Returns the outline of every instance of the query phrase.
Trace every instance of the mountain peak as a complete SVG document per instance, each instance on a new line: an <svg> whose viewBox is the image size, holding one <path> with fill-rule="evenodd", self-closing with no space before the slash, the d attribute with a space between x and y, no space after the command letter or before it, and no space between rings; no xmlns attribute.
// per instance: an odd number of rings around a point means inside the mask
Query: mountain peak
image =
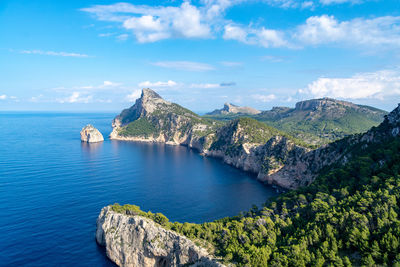
<svg viewBox="0 0 400 267"><path fill-rule="evenodd" d="M316 110L316 109L337 107L338 105L342 106L351 107L356 107L358 106L350 102L338 100L332 98L324 97L325 98L314 99L297 102L295 108L297 110Z"/></svg>
<svg viewBox="0 0 400 267"><path fill-rule="evenodd" d="M141 98L157 98L162 99L162 97L157 93L151 89L149 88L143 88L142 91Z"/></svg>
<svg viewBox="0 0 400 267"><path fill-rule="evenodd" d="M400 102L397 107L387 115L386 114L385 119L389 124L393 125L397 125L400 124Z"/></svg>
<svg viewBox="0 0 400 267"><path fill-rule="evenodd" d="M255 115L260 113L260 111L250 107L243 107L230 103L226 102L225 104L224 102L224 107L221 109L217 109L212 112L206 114L209 115L219 115L236 114L240 113L245 114Z"/></svg>
<svg viewBox="0 0 400 267"><path fill-rule="evenodd" d="M240 106L230 103L226 102L225 104L224 102L224 109L226 107L227 108L234 107L238 107Z"/></svg>

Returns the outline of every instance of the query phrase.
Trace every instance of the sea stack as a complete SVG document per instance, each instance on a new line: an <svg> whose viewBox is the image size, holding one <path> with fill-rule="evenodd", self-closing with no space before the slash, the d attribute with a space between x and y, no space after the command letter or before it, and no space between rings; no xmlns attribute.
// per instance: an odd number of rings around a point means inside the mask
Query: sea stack
<svg viewBox="0 0 400 267"><path fill-rule="evenodd" d="M103 135L100 132L100 131L93 126L89 124L83 128L82 129L80 133L82 142L86 142L91 143L100 142L104 141Z"/></svg>

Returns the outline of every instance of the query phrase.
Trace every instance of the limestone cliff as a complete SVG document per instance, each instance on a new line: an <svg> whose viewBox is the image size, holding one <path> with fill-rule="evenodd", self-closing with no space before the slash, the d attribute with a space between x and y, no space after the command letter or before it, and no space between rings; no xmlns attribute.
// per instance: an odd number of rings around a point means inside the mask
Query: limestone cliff
<svg viewBox="0 0 400 267"><path fill-rule="evenodd" d="M243 107L239 106L229 103L225 103L223 108L221 109L217 109L211 112L206 114L207 115L221 115L236 114L240 113L241 114L250 114L252 115L261 113L262 112L258 110L250 107Z"/></svg>
<svg viewBox="0 0 400 267"><path fill-rule="evenodd" d="M353 135L348 137L321 147L304 154L296 160L287 163L278 171L274 173L259 176L259 179L272 183L285 184L285 187L290 188L297 188L298 186L310 184L320 172L324 168L337 164L346 164L352 156L353 152L359 149L365 149L372 143L381 143L389 140L389 139L400 135L400 103L399 106L387 115L385 117L383 122L377 127L372 128L364 134Z"/></svg>
<svg viewBox="0 0 400 267"><path fill-rule="evenodd" d="M82 129L80 133L81 137L81 141L84 142L92 143L96 142L100 142L104 141L103 135L93 126L89 124L83 128Z"/></svg>
<svg viewBox="0 0 400 267"><path fill-rule="evenodd" d="M131 108L123 110L113 121L113 130L110 136L111 139L136 141L155 142L159 142L176 145L185 144L201 149L204 142L208 141L204 137L215 130L222 123L206 119L201 117L189 110L163 99L156 93L150 89L143 89L141 96Z"/></svg>
<svg viewBox="0 0 400 267"><path fill-rule="evenodd" d="M198 246L191 240L171 230L165 229L151 220L142 216L131 214L123 214L114 212L109 205L108 207L103 208L97 220L97 224L96 239L98 243L106 248L106 252L108 257L119 266L130 267L151 267L186 266L223 267L223 265L215 261L206 249Z"/></svg>
<svg viewBox="0 0 400 267"><path fill-rule="evenodd" d="M219 129L218 130L214 139L209 148L202 151L207 155L223 158L224 162L243 170L252 172L258 175L259 179L265 176L276 172L289 163L296 160L301 156L310 150L302 146L295 140L280 132L274 128L249 118L241 118L232 121ZM279 181L274 181L274 183L283 187L288 187L286 184Z"/></svg>

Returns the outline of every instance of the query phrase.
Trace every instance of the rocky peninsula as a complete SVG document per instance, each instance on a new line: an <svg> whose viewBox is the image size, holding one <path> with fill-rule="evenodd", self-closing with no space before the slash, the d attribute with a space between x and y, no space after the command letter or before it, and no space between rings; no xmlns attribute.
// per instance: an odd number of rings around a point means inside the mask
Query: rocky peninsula
<svg viewBox="0 0 400 267"><path fill-rule="evenodd" d="M216 261L205 248L198 246L191 240L171 230L166 229L152 220L129 210L124 214L114 211L111 206L103 208L97 220L97 224L96 239L99 245L104 246L108 257L119 266L130 267L135 267L139 266L144 267L189 266L220 267L224 266Z"/></svg>

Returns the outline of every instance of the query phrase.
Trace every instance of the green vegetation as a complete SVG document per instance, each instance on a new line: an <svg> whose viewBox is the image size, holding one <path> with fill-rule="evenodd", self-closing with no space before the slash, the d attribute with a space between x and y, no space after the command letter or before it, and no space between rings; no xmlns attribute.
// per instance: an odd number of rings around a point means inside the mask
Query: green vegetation
<svg viewBox="0 0 400 267"><path fill-rule="evenodd" d="M140 118L130 123L124 127L120 129L119 134L122 136L138 136L149 137L157 134L158 132L157 128L146 118Z"/></svg>
<svg viewBox="0 0 400 267"><path fill-rule="evenodd" d="M126 204L122 206L117 203L115 203L115 204L111 206L111 209L116 212L131 215L137 215L145 217L151 219L162 226L167 226L169 222L168 218L162 214L160 213L152 213L151 211L147 212L142 211L139 206L134 205Z"/></svg>
<svg viewBox="0 0 400 267"><path fill-rule="evenodd" d="M233 156L238 154L242 149L242 145L245 143L264 144L274 136L282 136L287 138L291 140L294 144L305 147L314 148L316 147L308 144L307 144L302 141L274 128L256 120L251 118L245 117L235 119L228 123L223 127L219 129L218 138L211 145L210 150L225 150L227 155ZM233 137L237 139L232 143L231 137Z"/></svg>
<svg viewBox="0 0 400 267"><path fill-rule="evenodd" d="M319 110L300 110L281 107L275 108L269 111L265 111L256 115L231 114L223 115L208 115L204 117L224 121L228 121L243 117L249 117L274 127L281 131L285 132L292 136L309 144L319 145L331 142L352 134L364 132L374 126L376 126L383 120L383 116L388 113L375 108L364 106L358 106L363 109L358 110L348 107L339 105L332 108L327 108Z"/></svg>
<svg viewBox="0 0 400 267"><path fill-rule="evenodd" d="M213 244L217 256L223 257L226 262L232 262L240 266L361 266L400 266L400 138L394 138L378 144L369 144L361 143L352 147L352 157L345 166L335 166L325 170L310 186L291 191L269 201L261 208L254 207L245 214L201 224L170 222L163 217L159 219L151 213L145 213L135 206L134 211L157 221L165 227L178 232L192 239L201 239ZM115 211L126 213L130 206L114 206Z"/></svg>

